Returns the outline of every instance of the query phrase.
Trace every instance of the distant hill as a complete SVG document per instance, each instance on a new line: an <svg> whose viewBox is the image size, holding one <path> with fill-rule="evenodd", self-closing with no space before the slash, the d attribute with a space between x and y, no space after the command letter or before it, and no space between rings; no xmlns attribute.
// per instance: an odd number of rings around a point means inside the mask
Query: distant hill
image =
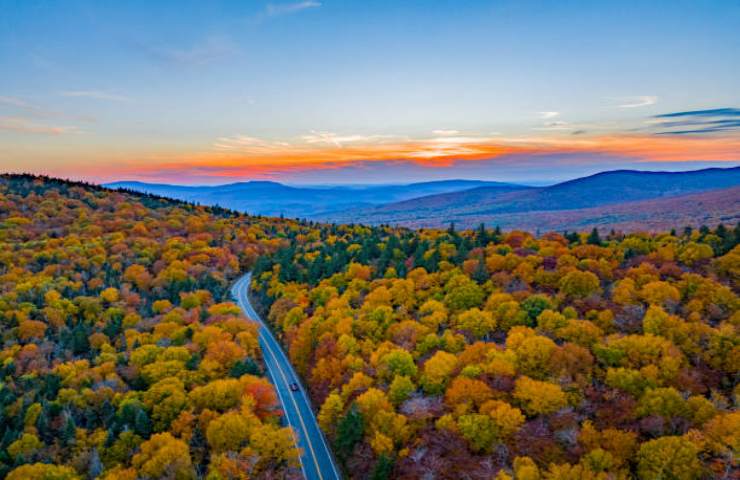
<svg viewBox="0 0 740 480"><path fill-rule="evenodd" d="M704 192L613 204L597 207L561 210L543 210L498 214L493 218L487 215L472 215L455 219L459 228L474 227L482 223L497 225L504 229L516 229L530 231L586 231L596 228L601 230L640 231L664 231L689 225L698 227L702 225L715 226L719 224L734 225L740 222L740 186ZM449 225L449 217L447 222L425 219L403 222L405 226L419 228Z"/></svg>
<svg viewBox="0 0 740 480"><path fill-rule="evenodd" d="M386 223L420 227L438 227L454 222L462 227L474 226L482 222L491 225L496 224L506 228L551 229L583 229L585 224L609 225L606 206L637 202L626 209L620 219L611 223L634 224L641 219L648 221L639 211L628 209L646 209L656 215L668 216L670 212L661 208L668 204L683 221L694 216L693 206L684 203L698 200L689 194L730 188L721 194L707 196L703 201L710 202L722 200L723 205L711 205L716 217L737 216L737 202L729 202L739 191L730 187L740 186L740 167L724 169L716 168L685 172L645 172L626 170L605 172L545 187L508 188L504 186L486 186L462 191L433 195L390 204L321 216L322 220L376 224ZM678 197L674 202L641 204L639 202L685 196L683 203ZM595 214L594 221L586 221L585 216ZM587 212L573 212L595 208L602 210ZM548 217L549 227L539 223ZM655 225L663 225L660 219L654 219Z"/></svg>
<svg viewBox="0 0 740 480"><path fill-rule="evenodd" d="M268 181L253 181L214 186L186 186L125 181L106 184L108 188L120 188L159 195L206 205L217 205L253 214L274 216L303 217L329 215L335 212L359 208L363 208L425 196L471 189L479 187L504 188L512 190L521 189L526 187L503 183L472 180L446 180L397 185L337 186L315 187L296 187Z"/></svg>

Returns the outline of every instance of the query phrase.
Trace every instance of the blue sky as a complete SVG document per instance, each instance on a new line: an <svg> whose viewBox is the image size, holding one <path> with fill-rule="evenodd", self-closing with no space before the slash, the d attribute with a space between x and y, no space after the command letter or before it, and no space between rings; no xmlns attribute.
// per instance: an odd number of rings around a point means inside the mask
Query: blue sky
<svg viewBox="0 0 740 480"><path fill-rule="evenodd" d="M577 2L573 1L364 2L320 0L276 2L238 1L123 2L0 0L0 165L5 171L22 169L92 180L131 178L165 180L182 183L217 183L230 178L269 178L293 182L351 182L363 165L415 179L468 176L510 180L543 180L607 168L658 164L670 170L691 165L738 164L738 130L728 118L712 118L730 127L718 132L692 132L688 140L678 133L698 128L671 128L668 139L657 140L658 126L676 112L740 108L740 1ZM635 144L650 145L656 153L641 151Z"/></svg>

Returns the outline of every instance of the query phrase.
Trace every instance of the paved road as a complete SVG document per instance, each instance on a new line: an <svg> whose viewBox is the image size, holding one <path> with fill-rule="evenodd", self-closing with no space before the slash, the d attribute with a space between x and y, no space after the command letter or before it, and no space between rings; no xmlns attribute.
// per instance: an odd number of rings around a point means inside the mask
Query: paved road
<svg viewBox="0 0 740 480"><path fill-rule="evenodd" d="M295 433L297 447L302 448L301 467L306 480L341 480L341 476L311 408L307 394L284 352L264 322L251 305L247 294L251 280L251 272L238 279L230 291L246 316L260 323L259 338L267 371L275 387L287 421ZM300 390L295 392L290 390L290 384L295 382Z"/></svg>

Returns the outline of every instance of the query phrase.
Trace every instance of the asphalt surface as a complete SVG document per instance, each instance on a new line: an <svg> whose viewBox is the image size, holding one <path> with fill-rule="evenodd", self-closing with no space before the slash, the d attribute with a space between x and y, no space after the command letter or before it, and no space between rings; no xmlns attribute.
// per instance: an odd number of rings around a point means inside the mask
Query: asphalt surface
<svg viewBox="0 0 740 480"><path fill-rule="evenodd" d="M268 374L275 387L288 425L293 428L296 444L302 451L300 461L304 477L308 480L341 480L341 476L333 458L327 442L318 425L307 394L286 355L266 324L259 316L249 302L248 291L251 280L251 272L242 277L233 285L231 293L247 317L260 323L259 340ZM298 386L298 391L292 391L289 386L294 383Z"/></svg>

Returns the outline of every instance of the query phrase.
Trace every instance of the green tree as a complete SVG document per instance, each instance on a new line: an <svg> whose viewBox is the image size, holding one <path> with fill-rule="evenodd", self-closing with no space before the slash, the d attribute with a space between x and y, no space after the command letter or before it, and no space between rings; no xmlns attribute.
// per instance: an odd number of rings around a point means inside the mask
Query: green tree
<svg viewBox="0 0 740 480"><path fill-rule="evenodd" d="M394 463L392 458L387 455L382 454L378 459L372 473L371 480L386 480L390 478L393 470Z"/></svg>
<svg viewBox="0 0 740 480"><path fill-rule="evenodd" d="M597 228L593 228L587 239L587 244L600 246L602 245L602 241L601 239Z"/></svg>
<svg viewBox="0 0 740 480"><path fill-rule="evenodd" d="M691 480L701 477L701 464L698 459L699 449L696 445L684 437L674 436L665 436L641 444L637 457L638 463L638 478L646 480L660 479Z"/></svg>
<svg viewBox="0 0 740 480"><path fill-rule="evenodd" d="M343 418L339 422L337 429L337 434L335 442L335 450L339 458L345 463L354 450L356 444L362 440L365 429L363 417L356 404L353 404Z"/></svg>

